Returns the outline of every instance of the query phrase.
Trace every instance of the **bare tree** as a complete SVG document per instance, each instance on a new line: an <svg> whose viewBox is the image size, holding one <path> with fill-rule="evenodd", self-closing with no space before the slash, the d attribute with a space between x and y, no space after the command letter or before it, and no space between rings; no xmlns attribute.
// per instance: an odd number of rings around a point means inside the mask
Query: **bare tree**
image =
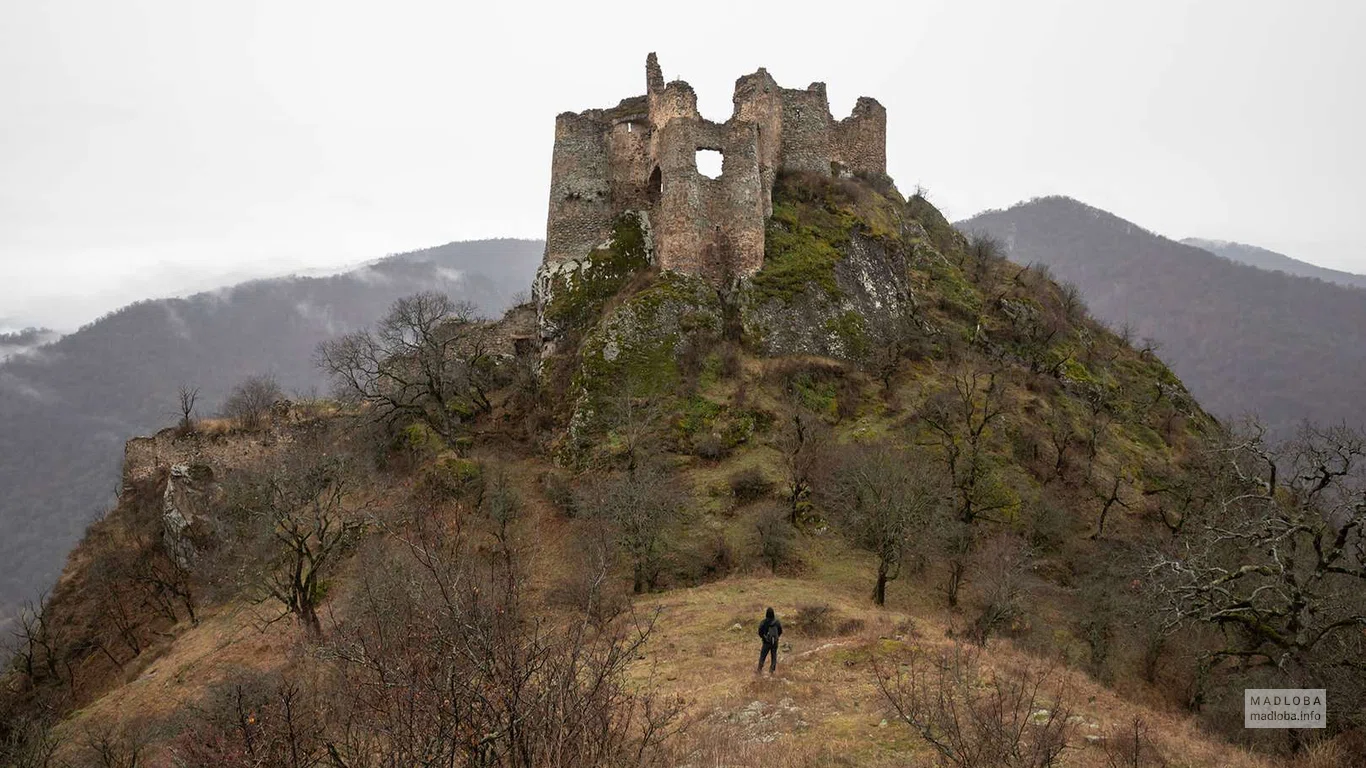
<svg viewBox="0 0 1366 768"><path fill-rule="evenodd" d="M319 345L317 363L334 378L340 393L368 405L376 418L390 425L404 419L423 423L452 446L468 420L493 408L489 396L497 370L488 325L477 317L474 304L453 301L442 293L426 292L398 300L373 330L361 330Z"/></svg>
<svg viewBox="0 0 1366 768"><path fill-rule="evenodd" d="M1127 509L1129 507L1128 503L1123 497L1122 491L1125 487L1126 480L1122 471L1116 468L1108 489L1103 487L1093 489L1097 501L1101 502L1101 507L1098 517L1097 528L1090 538L1096 540L1103 536L1109 513L1116 506Z"/></svg>
<svg viewBox="0 0 1366 768"><path fill-rule="evenodd" d="M271 374L250 376L234 388L225 402L222 409L223 416L236 422L242 429L255 430L263 427L269 422L270 410L274 403L283 398L284 394L276 379Z"/></svg>
<svg viewBox="0 0 1366 768"><path fill-rule="evenodd" d="M1076 441L1076 432L1071 418L1065 411L1058 409L1049 417L1047 423L1049 444L1053 451L1054 457L1053 465L1043 479L1045 485L1056 480L1065 481L1070 462L1071 449Z"/></svg>
<svg viewBox="0 0 1366 768"><path fill-rule="evenodd" d="M776 440L775 447L781 452L788 483L789 519L792 524L796 525L818 479L825 471L829 462L830 431L819 418L794 406Z"/></svg>
<svg viewBox="0 0 1366 768"><path fill-rule="evenodd" d="M1149 724L1140 716L1136 715L1126 723L1111 730L1100 743L1106 759L1106 768L1164 768L1168 763L1151 739Z"/></svg>
<svg viewBox="0 0 1366 768"><path fill-rule="evenodd" d="M1203 624L1219 627L1221 641L1205 651L1203 671L1232 671L1220 661L1237 660L1237 671L1270 671L1283 680L1342 681L1335 693L1335 707L1346 720L1329 727L1347 727L1354 707L1366 700L1361 681L1366 675L1366 514L1366 437L1344 427L1323 430L1306 427L1300 436L1275 450L1267 445L1260 427L1213 450L1220 460L1207 466L1220 474L1208 482L1214 494L1193 496L1170 545L1152 556L1149 583L1165 608L1168 627Z"/></svg>
<svg viewBox="0 0 1366 768"><path fill-rule="evenodd" d="M931 398L921 413L922 420L929 429L951 482L955 499L955 510L961 521L971 526L978 518L996 522L992 514L1008 507L1013 503L1001 490L996 482L990 449L992 426L1004 412L1003 387L996 372L967 368L954 373L949 387Z"/></svg>
<svg viewBox="0 0 1366 768"><path fill-rule="evenodd" d="M180 415L178 427L181 432L187 434L194 430L194 413L200 390L196 387L193 388L185 384L181 384L178 388L178 411Z"/></svg>
<svg viewBox="0 0 1366 768"><path fill-rule="evenodd" d="M58 663L60 659L55 639L46 620L47 599L45 594L37 603L29 601L23 605L15 619L16 628L13 632L16 641L15 656L17 663L32 684L44 679L61 683L62 677Z"/></svg>
<svg viewBox="0 0 1366 768"><path fill-rule="evenodd" d="M316 610L323 596L323 580L345 548L366 525L361 509L350 496L356 484L354 467L344 459L302 451L236 478L229 492L229 512L245 552L239 554L238 565L245 568L248 581L261 600L278 602L282 610L279 618L293 615L313 638L321 636L321 624Z"/></svg>
<svg viewBox="0 0 1366 768"><path fill-rule="evenodd" d="M626 672L653 631L653 617L623 616L600 626L583 614L551 623L529 615L518 583L483 579L477 550L462 533L447 531L442 537L409 536L407 552L383 551L363 570L350 625L337 634L329 649L339 661L336 711L326 744L333 765L399 766L424 765L526 768L543 765L657 766L664 757L662 748L681 726L680 702L652 694L648 684L627 683Z"/></svg>
<svg viewBox="0 0 1366 768"><path fill-rule="evenodd" d="M879 606L884 605L887 583L898 578L910 550L917 545L924 545L930 537L926 534L937 527L936 517L944 496L938 473L934 472L923 458L885 443L852 447L835 467L835 478L823 494L826 506L853 541L879 558L872 599Z"/></svg>
<svg viewBox="0 0 1366 768"><path fill-rule="evenodd" d="M775 502L767 502L760 513L755 526L758 537L758 547L761 558L769 565L771 573L776 574L779 567L788 561L791 555L794 530L788 521L784 510Z"/></svg>
<svg viewBox="0 0 1366 768"><path fill-rule="evenodd" d="M615 530L618 542L631 563L633 592L640 593L655 586L661 572L665 550L665 533L680 517L685 500L682 490L663 472L648 465L639 467L634 471L603 478L589 485L579 505L587 514L609 522Z"/></svg>
<svg viewBox="0 0 1366 768"><path fill-rule="evenodd" d="M981 574L981 611L968 629L968 638L977 646L985 646L990 638L1024 613L1027 594L1025 579L1030 561L1030 554L1024 542L1008 534L999 534L990 539L976 552L977 572Z"/></svg>
<svg viewBox="0 0 1366 768"><path fill-rule="evenodd" d="M891 671L880 665L875 668L878 688L895 716L936 752L941 764L963 768L1047 768L1058 764L1059 757L1070 745L1074 728L1068 721L1072 714L1072 694L1063 677L1050 667L1029 666L1014 676L982 670L977 650L957 645L931 659L919 651Z"/></svg>

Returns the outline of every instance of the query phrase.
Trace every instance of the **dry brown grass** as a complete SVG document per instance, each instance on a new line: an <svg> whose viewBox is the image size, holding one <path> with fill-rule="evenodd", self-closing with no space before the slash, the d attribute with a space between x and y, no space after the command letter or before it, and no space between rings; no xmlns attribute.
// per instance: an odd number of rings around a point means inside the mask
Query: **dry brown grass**
<svg viewBox="0 0 1366 768"><path fill-rule="evenodd" d="M936 571L892 582L886 609L876 608L868 598L872 583L872 560L829 534L804 536L798 544L807 567L796 577L769 577L754 570L699 586L642 596L634 602L640 614L658 611L656 630L634 672L637 682L685 699L692 725L677 745L680 762L695 766L897 766L932 763L932 754L913 733L890 717L874 682L873 660L919 650L932 653L951 647L950 629L959 617L946 611L932 587ZM103 723L147 722L169 717L198 700L208 690L242 669L267 671L293 662L301 646L301 635L290 621L260 628L271 609L234 602L206 614L198 627L179 626L161 656L144 668L128 670L129 680L75 715L62 729L68 736ZM1075 693L1081 736L1099 736L1140 716L1149 726L1153 742L1172 765L1252 768L1273 763L1205 734L1189 714L1144 708L1079 672L1064 672ZM582 522L564 518L542 495L534 479L549 466L542 461L488 454L476 458L502 466L523 502L522 534L533 594L546 601L566 574L581 566L572 538ZM777 675L757 675L757 623L769 605L788 621ZM990 674L1015 674L1040 659L1009 641L996 641L984 657ZM807 638L792 620L801 606L824 604L848 623L844 629ZM1104 750L1081 738L1064 757L1066 766L1105 766ZM1333 747L1324 745L1304 757L1303 768L1334 765ZM392 498L401 498L406 487L399 483L385 491ZM354 574L342 572L336 580L344 585Z"/></svg>

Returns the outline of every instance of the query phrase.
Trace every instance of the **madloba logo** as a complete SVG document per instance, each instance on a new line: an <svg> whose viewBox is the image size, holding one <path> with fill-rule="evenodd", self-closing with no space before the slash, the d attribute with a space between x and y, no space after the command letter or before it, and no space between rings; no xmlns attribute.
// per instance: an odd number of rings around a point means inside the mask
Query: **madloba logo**
<svg viewBox="0 0 1366 768"><path fill-rule="evenodd" d="M1326 689L1245 689L1245 728L1326 728Z"/></svg>

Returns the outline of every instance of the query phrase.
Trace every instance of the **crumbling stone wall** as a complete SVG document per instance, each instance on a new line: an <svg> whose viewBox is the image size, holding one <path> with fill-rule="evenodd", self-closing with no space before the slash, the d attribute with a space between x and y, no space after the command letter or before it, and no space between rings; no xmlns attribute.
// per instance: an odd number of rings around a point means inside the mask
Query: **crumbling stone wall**
<svg viewBox="0 0 1366 768"><path fill-rule="evenodd" d="M583 258L609 238L614 218L628 210L646 211L655 228L655 257L658 267L704 278L717 284L755 273L763 264L765 219L771 214L773 185L778 173L795 170L825 175L844 173L886 175L886 111L875 99L861 97L850 117L836 122L831 115L824 83L813 83L806 90L782 89L764 69L736 80L733 117L720 124L701 118L694 89L684 81L666 82L655 54L646 57L646 94L625 99L615 107L557 116L544 267ZM699 149L717 150L723 154L722 174L714 180L699 174L695 156Z"/></svg>

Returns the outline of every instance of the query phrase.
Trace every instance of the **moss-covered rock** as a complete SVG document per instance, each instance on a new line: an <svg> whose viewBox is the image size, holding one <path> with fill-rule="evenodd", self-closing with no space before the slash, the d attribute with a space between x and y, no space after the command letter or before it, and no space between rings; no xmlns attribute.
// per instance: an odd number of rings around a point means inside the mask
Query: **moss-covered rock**
<svg viewBox="0 0 1366 768"><path fill-rule="evenodd" d="M782 178L775 187L773 215L767 230L764 268L741 284L738 295L742 332L750 346L763 355L811 354L859 361L914 309L905 245L909 237L922 236L924 231L901 215L901 202L860 182L796 175Z"/></svg>
<svg viewBox="0 0 1366 768"><path fill-rule="evenodd" d="M627 211L614 221L612 237L581 259L544 264L537 273L535 286L540 334L544 342L551 345L571 330L581 331L596 322L606 304L622 290L633 276L649 267L654 256L649 217L645 212Z"/></svg>
<svg viewBox="0 0 1366 768"><path fill-rule="evenodd" d="M570 429L571 442L578 445L603 428L614 403L623 398L646 398L673 394L682 380L679 362L686 343L693 337L712 339L719 337L722 325L722 308L716 291L698 278L675 273L663 273L654 282L610 309L597 326L590 329L579 348L578 365L570 391L576 394Z"/></svg>

